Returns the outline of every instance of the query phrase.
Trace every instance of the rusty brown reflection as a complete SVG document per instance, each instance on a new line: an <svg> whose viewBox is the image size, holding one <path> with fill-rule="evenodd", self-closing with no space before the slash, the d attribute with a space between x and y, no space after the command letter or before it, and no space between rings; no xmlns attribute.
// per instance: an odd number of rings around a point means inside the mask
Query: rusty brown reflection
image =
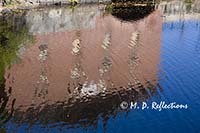
<svg viewBox="0 0 200 133"><path fill-rule="evenodd" d="M149 84L156 85L157 81L158 65L160 61L160 45L162 22L159 11L155 11L145 18L131 23L124 23L118 20L111 15L103 15L102 11L92 7L92 19L90 19L94 25L92 27L74 26L68 30L68 26L64 26L65 31L61 29L54 32L46 30L45 27L41 28L37 28L38 24L31 24L37 27L33 27L29 30L35 34L36 41L34 45L28 47L19 64L15 64L5 73L10 76L6 83L7 86L12 86L13 89L11 97L16 98L15 107L21 111L16 111L15 116L20 116L20 118L31 118L30 121L39 121L40 118L49 118L43 123L62 121L67 116L69 121L66 123L74 124L84 119L88 120L82 124L88 124L97 120L99 114L103 112L106 117L116 111L120 103L124 99L128 99L128 101L134 101L140 99L147 99L148 95L145 89ZM41 16L51 17L52 11L36 11L36 14L42 14ZM58 18L63 16L66 9L53 9L53 13L58 13ZM89 109L96 113L90 116L91 113L82 113ZM65 116L54 119L58 113ZM87 11L90 9L81 9L80 12ZM14 79L14 82L10 85L10 79ZM150 87L153 91L155 93L155 87ZM24 119L18 119L15 121L21 121ZM50 18L45 18L42 20L47 20ZM77 10L77 14L81 14Z"/></svg>

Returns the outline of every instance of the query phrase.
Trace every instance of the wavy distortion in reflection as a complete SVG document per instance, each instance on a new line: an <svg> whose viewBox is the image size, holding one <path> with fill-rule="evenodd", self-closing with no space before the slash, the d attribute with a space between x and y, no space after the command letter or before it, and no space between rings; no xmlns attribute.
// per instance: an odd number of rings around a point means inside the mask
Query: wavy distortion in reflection
<svg viewBox="0 0 200 133"><path fill-rule="evenodd" d="M13 83L14 79L12 79L9 86L6 85L7 79L11 78L9 73L6 77L5 75L6 71L7 68L11 67L13 63L17 63L19 61L19 57L22 55L26 44L32 43L33 39L28 33L27 26L25 25L24 27L25 22L24 18L24 14L19 14L21 15L5 16L1 16L0 19L0 127L5 126L3 125L11 119L14 112L14 107L16 99L14 98L10 98L12 93L13 88L11 84ZM0 129L2 132L5 130L1 129Z"/></svg>
<svg viewBox="0 0 200 133"><path fill-rule="evenodd" d="M48 127L54 128L66 126L70 128L75 128L80 127L87 128L91 127L96 128L100 116L104 121L104 128L106 128L106 122L111 116L115 117L119 113L123 111L119 106L122 101L128 101L128 103L136 101L145 101L150 97L156 94L158 65L160 61L160 37L162 22L159 10L153 12L148 16L140 20L130 23L121 22L110 14L105 14L104 7L94 5L93 7L87 6L80 7L72 13L70 9L63 8L55 9L36 10L27 13L25 20L30 27L28 31L35 36L35 44L26 49L26 51L21 58L20 63L12 65L10 69L7 69L5 75L11 77L6 80L5 85L12 87L11 99L16 98L14 114L11 123L18 126L28 125L28 130L35 126ZM15 79L13 83L11 79Z"/></svg>

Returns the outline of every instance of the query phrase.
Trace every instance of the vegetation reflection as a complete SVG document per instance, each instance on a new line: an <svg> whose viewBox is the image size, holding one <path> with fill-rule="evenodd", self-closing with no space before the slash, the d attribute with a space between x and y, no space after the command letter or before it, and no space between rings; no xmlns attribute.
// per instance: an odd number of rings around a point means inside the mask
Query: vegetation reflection
<svg viewBox="0 0 200 133"><path fill-rule="evenodd" d="M14 109L15 98L11 100L11 109L7 110L8 102L12 91L12 87L8 87L8 90L5 86L6 80L5 76L5 72L6 68L9 68L12 63L18 59L18 55L22 54L19 52L20 48L24 47L26 44L30 44L30 42L33 42L33 37L29 34L28 33L28 28L24 17L25 13L20 15L6 16L2 16L0 19L0 127L10 119L13 113ZM9 77L10 76L6 77L9 78Z"/></svg>

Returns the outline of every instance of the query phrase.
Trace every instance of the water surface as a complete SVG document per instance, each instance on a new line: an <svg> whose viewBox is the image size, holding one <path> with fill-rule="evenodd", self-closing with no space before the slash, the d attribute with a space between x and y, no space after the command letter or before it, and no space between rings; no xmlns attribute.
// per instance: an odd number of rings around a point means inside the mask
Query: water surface
<svg viewBox="0 0 200 133"><path fill-rule="evenodd" d="M96 5L82 6L72 9L64 7L58 8L37 9L10 17L1 19L1 47L0 51L2 55L0 59L1 65L0 81L1 85L1 101L0 120L2 127L1 131L14 132L118 132L159 132L198 132L200 127L199 123L200 119L198 116L200 109L198 90L200 86L199 79L199 44L200 27L198 9L198 2L188 4L180 1L176 2L164 2L158 5L154 8L148 7L145 13L135 17L130 15L126 18L120 17L124 12L115 13L106 11L104 5ZM126 101L130 106L130 102L147 103L164 101L168 103L173 102L189 105L188 109L159 110L123 109L120 106L122 101Z"/></svg>

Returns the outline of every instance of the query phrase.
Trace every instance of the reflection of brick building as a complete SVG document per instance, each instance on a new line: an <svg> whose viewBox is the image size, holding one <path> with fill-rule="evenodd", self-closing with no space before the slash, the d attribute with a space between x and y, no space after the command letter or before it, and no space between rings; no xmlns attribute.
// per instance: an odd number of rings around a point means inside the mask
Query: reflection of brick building
<svg viewBox="0 0 200 133"><path fill-rule="evenodd" d="M77 87L81 84L86 88L92 88L97 91L112 88L119 90L121 86L127 88L129 84L134 84L138 81L144 85L148 80L156 84L157 82L158 65L160 61L160 45L162 22L159 11L155 11L150 15L142 20L132 23L125 23L116 19L110 15L104 16L97 16L96 18L95 27L90 29L78 29L71 31L53 32L41 34L36 34L36 43L28 48L23 56L21 62L18 64L14 64L6 73L10 77L7 81L7 86L12 86L12 97L16 98L16 104L17 108L19 105L28 106L32 103L39 103L45 100L49 100L50 102L63 101L71 95ZM81 41L79 43L72 45L75 40ZM14 82L10 82L12 79Z"/></svg>

